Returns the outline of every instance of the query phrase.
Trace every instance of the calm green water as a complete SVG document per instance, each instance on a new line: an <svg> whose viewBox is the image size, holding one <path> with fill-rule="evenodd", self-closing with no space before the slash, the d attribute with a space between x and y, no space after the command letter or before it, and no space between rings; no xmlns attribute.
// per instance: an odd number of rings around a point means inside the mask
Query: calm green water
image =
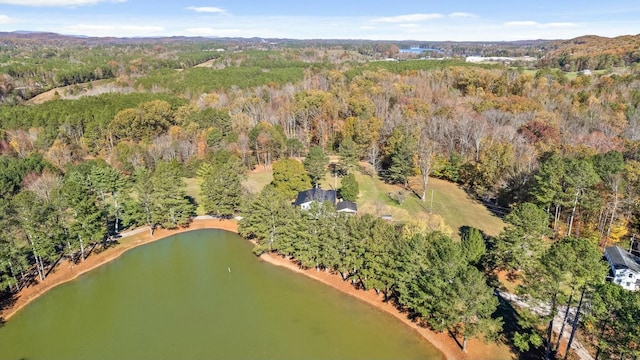
<svg viewBox="0 0 640 360"><path fill-rule="evenodd" d="M171 237L127 252L119 259L49 292L11 318L0 330L0 359L314 359L442 359L441 355L427 342L390 316L320 283L260 261L250 251L251 245L232 233L214 230L199 230Z"/></svg>

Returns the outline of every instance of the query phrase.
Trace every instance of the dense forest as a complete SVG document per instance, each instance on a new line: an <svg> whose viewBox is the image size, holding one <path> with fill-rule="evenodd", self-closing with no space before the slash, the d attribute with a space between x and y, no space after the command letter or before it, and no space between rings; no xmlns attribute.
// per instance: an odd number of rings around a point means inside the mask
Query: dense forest
<svg viewBox="0 0 640 360"><path fill-rule="evenodd" d="M304 47L299 43L274 45L255 42L197 40L98 42L87 48L87 40L0 38L0 209L0 282L8 298L32 281L45 281L48 270L61 258L83 261L89 247L116 246L118 232L131 227L170 228L186 226L197 212L223 217L242 216L240 234L256 242L255 253L272 252L296 260L301 267L336 272L359 288L374 289L427 327L454 333L465 343L468 336L504 342L521 354L550 358L565 349L551 330L552 319L565 303L577 307L577 321L564 320L602 358L632 358L637 356L639 296L606 282L607 266L601 259L604 247L616 244L626 247L637 231L640 194L640 71L634 54L608 54L620 41L638 41L634 38L598 39L599 46L585 49L578 60L556 60L558 49L581 42L505 44L504 54L527 54L553 46L531 69L503 64L472 64L454 56L445 60L378 61L397 52L398 44L347 43ZM432 176L458 184L472 197L502 215L507 227L495 237L469 226L449 234L419 222L388 222L371 213L354 216L337 215L332 204L321 204L306 212L290 205L297 192L322 182L328 171L341 180L341 198L358 201L358 184L352 175L357 171L395 186L399 203L411 195L426 203ZM516 318L505 317L495 290L514 290L530 303L549 308L541 314L521 308ZM252 169L273 171L273 182L253 193L242 184ZM187 194L185 179L199 179L199 201ZM36 104L27 100L51 88L55 93L49 101ZM591 74L568 72L584 69L604 69ZM340 160L330 167L327 154Z"/></svg>

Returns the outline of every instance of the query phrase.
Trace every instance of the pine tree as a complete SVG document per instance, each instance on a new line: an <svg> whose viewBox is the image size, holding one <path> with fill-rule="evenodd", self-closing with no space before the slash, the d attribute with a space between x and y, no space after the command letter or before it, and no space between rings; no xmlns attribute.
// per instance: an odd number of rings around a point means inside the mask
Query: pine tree
<svg viewBox="0 0 640 360"><path fill-rule="evenodd" d="M242 181L245 175L240 159L236 157L231 157L226 162L212 166L209 171L201 171L203 179L200 192L203 200L203 207L208 214L219 216L232 216L239 207L242 199Z"/></svg>
<svg viewBox="0 0 640 360"><path fill-rule="evenodd" d="M339 190L339 194L342 199L349 201L356 201L357 197L359 193L359 186L357 182L353 173L350 173L341 180L341 186Z"/></svg>
<svg viewBox="0 0 640 360"><path fill-rule="evenodd" d="M308 174L310 179L313 186L319 185L320 180L324 178L329 162L329 158L325 156L325 155L321 147L317 146L313 146L310 150L308 154L303 163L304 167Z"/></svg>
<svg viewBox="0 0 640 360"><path fill-rule="evenodd" d="M153 214L154 222L165 228L170 229L186 225L195 213L195 207L186 196L184 189L185 185L184 181L180 175L180 170L176 163L161 162L157 164L155 172L151 178L151 182L153 189L153 193L152 197L154 210Z"/></svg>

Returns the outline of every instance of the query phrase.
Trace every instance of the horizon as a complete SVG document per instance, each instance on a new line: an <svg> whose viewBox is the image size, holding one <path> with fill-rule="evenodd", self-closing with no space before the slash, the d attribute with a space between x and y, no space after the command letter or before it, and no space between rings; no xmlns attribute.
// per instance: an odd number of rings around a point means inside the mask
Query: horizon
<svg viewBox="0 0 640 360"><path fill-rule="evenodd" d="M575 4L559 3L548 0L520 2L515 10L513 4L503 1L480 4L467 0L450 3L426 4L415 1L405 1L397 3L377 2L365 5L355 1L326 0L321 3L301 3L293 1L264 2L223 0L213 1L167 2L159 6L149 0L0 0L0 32L45 32L71 36L133 38L190 37L223 38L257 38L303 40L437 41L474 42L504 42L534 40L563 40L589 35L612 37L640 34L640 4L627 0L604 5L592 0Z"/></svg>

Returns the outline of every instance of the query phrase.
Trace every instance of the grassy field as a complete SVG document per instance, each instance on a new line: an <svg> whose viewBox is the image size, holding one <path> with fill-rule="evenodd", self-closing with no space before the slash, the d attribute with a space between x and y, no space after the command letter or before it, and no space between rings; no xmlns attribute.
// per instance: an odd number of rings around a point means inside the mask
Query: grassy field
<svg viewBox="0 0 640 360"><path fill-rule="evenodd" d="M462 226L472 226L480 229L489 235L497 235L505 225L501 219L495 216L480 203L471 197L456 184L433 178L429 180L426 202L422 202L417 194L421 194L420 179L416 177L412 178L409 183L414 192L409 192L406 201L400 205L387 194L400 191L402 187L386 184L377 178L358 171L356 178L360 186L360 195L358 202L363 212L370 212L370 206L392 215L395 221L406 222L422 218L428 214L435 214L440 216L452 231L452 235L457 238ZM430 200L433 194L433 202Z"/></svg>
<svg viewBox="0 0 640 360"><path fill-rule="evenodd" d="M268 184L272 181L273 175L271 170L265 172L261 166L259 169L252 172L248 175L247 179L243 182L243 186L250 192L254 194L258 193Z"/></svg>
<svg viewBox="0 0 640 360"><path fill-rule="evenodd" d="M435 215L440 217L454 238L459 238L460 228L464 226L472 226L480 229L489 235L497 235L505 225L501 219L495 216L479 202L472 198L456 184L434 178L430 178L426 201L422 202L416 194L409 192L405 201L401 204L392 199L388 194L400 191L401 187L384 183L376 176L370 176L371 171L366 171L367 164L362 163L360 171L354 171L359 185L360 193L357 202L360 213L370 213L377 216L386 215L391 215L394 221L407 222L418 220L425 221L432 221ZM261 169L250 173L244 184L251 193L256 193L272 180L272 173ZM336 179L328 173L320 186L325 189L332 189L340 186L340 178ZM411 179L410 184L416 193L420 193L419 176ZM433 194L433 203L431 203L431 194Z"/></svg>

